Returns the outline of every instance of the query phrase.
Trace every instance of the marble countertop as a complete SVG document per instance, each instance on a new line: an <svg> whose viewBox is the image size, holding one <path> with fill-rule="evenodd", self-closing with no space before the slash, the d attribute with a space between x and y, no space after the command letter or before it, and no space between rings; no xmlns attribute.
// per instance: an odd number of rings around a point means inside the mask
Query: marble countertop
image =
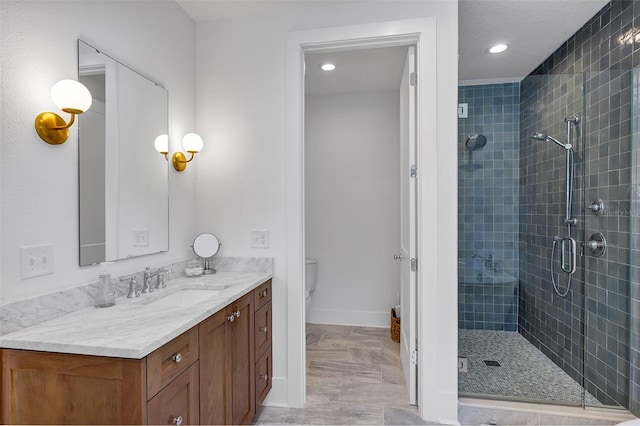
<svg viewBox="0 0 640 426"><path fill-rule="evenodd" d="M272 278L272 274L253 272L219 272L212 275L204 275L200 277L181 277L167 282L167 287L135 298L117 298L115 306L104 308L85 308L42 323L0 336L0 347L5 348L141 359L161 346L191 328L245 294ZM209 296L190 306L166 306L161 300L165 297L184 289L216 290Z"/></svg>

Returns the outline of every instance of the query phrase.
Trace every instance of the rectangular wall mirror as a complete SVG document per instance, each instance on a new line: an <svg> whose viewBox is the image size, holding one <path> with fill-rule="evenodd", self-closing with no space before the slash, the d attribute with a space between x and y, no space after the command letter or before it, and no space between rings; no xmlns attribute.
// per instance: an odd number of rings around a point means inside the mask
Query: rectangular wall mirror
<svg viewBox="0 0 640 426"><path fill-rule="evenodd" d="M154 149L154 141L157 136L168 133L168 94L166 89L86 43L78 39L78 78L91 92L93 99L91 109L79 116L79 251L80 266L168 251L168 161Z"/></svg>

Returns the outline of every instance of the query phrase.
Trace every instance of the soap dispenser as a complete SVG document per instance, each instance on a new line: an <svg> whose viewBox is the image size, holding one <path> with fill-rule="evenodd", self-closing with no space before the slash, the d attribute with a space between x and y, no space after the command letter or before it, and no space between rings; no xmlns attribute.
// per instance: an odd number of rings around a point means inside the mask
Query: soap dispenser
<svg viewBox="0 0 640 426"><path fill-rule="evenodd" d="M109 307L115 305L115 288L110 274L100 274L98 286L94 302L94 307L99 308Z"/></svg>

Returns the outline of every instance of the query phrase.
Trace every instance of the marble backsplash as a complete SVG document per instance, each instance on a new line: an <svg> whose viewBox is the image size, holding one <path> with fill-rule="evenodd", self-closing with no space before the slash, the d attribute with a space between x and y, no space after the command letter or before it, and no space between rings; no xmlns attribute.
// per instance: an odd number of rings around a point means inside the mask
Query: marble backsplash
<svg viewBox="0 0 640 426"><path fill-rule="evenodd" d="M99 282L95 281L76 287L60 291L6 304L0 306L0 336L82 309L92 306ZM210 267L220 272L250 272L273 273L273 258L261 258L215 257L211 260ZM116 297L125 297L129 288L128 282L119 282L119 278L134 276L140 288L142 287L143 277L143 270L137 272L116 277ZM171 272L167 279L167 284L172 279L183 276L187 260L161 266L169 268Z"/></svg>

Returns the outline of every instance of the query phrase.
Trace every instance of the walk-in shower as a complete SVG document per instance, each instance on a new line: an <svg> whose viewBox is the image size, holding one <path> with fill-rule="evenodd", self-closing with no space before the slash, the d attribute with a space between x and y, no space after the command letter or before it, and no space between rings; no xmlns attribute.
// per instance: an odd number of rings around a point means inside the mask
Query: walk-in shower
<svg viewBox="0 0 640 426"><path fill-rule="evenodd" d="M640 269L632 265L640 227L640 201L634 211L633 197L640 199L640 183L631 186L634 178L640 181L640 167L633 164L640 159L636 142L640 135L640 96L640 74L627 70L552 75L540 70L520 82L459 87L459 102L468 104L469 118L459 118L458 160L458 253L459 353L461 369L458 382L461 396L573 405L589 407L632 408L638 399L634 377L639 374L629 342L639 323L628 309L640 287L629 278ZM485 136L489 142L473 154L473 161L482 167L469 167L468 138L476 134ZM601 242L607 236L607 251ZM601 239L591 240L596 233Z"/></svg>
<svg viewBox="0 0 640 426"><path fill-rule="evenodd" d="M572 226L577 225L577 219L572 217L572 208L574 185L574 157L575 153L572 142L572 126L578 126L580 122L580 118L578 114L574 114L573 116L565 118L567 143L563 143L551 136L540 132L535 133L531 138L541 141L549 141L554 143L565 149L566 153L565 174L565 214L564 223L566 226L566 237L555 236L553 237L551 254L550 259L550 269L551 279L554 290L559 297L566 297L570 290L573 276L575 274L577 266L577 244L575 238L572 237ZM555 273L555 255L558 243L560 246L560 265L561 269L567 276L567 282L564 290L560 290L560 275Z"/></svg>

